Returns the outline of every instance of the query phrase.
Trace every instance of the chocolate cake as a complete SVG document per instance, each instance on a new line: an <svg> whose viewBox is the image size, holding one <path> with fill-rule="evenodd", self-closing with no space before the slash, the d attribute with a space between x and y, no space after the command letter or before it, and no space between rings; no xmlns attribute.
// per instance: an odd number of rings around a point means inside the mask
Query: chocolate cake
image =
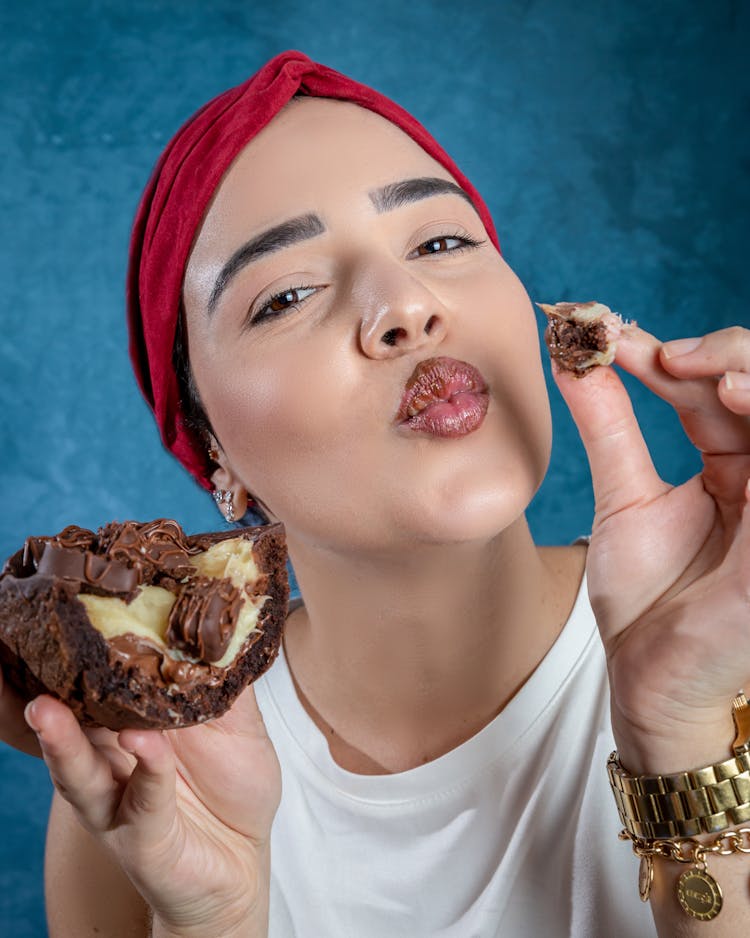
<svg viewBox="0 0 750 938"><path fill-rule="evenodd" d="M606 306L593 301L581 303L562 302L552 305L537 303L549 320L543 337L552 358L561 369L581 378L597 366L612 364L615 356L615 343L622 320Z"/></svg>
<svg viewBox="0 0 750 938"><path fill-rule="evenodd" d="M0 576L0 665L6 680L26 698L49 692L66 702L83 724L122 728L173 728L204 722L225 712L245 687L269 667L278 653L288 602L285 538L282 525L187 536L174 520L162 519L147 523L113 522L95 532L72 525L55 536L32 537L7 561Z"/></svg>

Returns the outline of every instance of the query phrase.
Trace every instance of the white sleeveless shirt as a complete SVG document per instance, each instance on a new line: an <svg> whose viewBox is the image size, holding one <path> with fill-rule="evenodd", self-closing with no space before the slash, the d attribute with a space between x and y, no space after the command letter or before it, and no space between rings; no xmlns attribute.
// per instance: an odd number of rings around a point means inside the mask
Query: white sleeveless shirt
<svg viewBox="0 0 750 938"><path fill-rule="evenodd" d="M584 582L566 626L534 673L497 718L464 744L428 764L394 775L362 776L343 770L333 761L325 738L299 703L284 656L255 684L257 698L282 766L283 796L273 829L270 938L583 938L647 938L656 934L649 907L638 900L638 865L627 843L618 841L619 824L604 765L613 744L605 659Z"/></svg>

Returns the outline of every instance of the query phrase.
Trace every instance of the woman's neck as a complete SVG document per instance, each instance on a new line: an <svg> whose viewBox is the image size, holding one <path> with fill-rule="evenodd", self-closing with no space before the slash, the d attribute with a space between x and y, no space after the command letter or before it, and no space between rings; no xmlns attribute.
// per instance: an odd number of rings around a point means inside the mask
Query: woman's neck
<svg viewBox="0 0 750 938"><path fill-rule="evenodd" d="M328 739L333 756L344 768L369 774L402 771L442 755L474 734L493 718L524 683L551 646L570 612L584 564L584 548L536 548L523 518L489 543L410 549L401 556L342 555L290 541L290 551L306 605L290 616L285 639L287 658L302 703Z"/></svg>

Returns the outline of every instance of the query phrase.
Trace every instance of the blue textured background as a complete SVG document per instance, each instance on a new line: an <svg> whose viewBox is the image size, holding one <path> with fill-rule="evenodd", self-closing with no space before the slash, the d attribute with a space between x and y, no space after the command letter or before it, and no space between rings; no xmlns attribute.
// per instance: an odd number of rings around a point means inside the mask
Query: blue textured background
<svg viewBox="0 0 750 938"><path fill-rule="evenodd" d="M174 516L192 531L218 523L212 504L164 453L128 369L122 299L128 229L141 187L168 136L206 98L243 79L270 55L294 47L377 88L406 106L433 131L483 193L493 211L506 255L536 300L597 298L665 338L746 322L749 140L748 4L729 0L629 0L490 0L463 5L456 2L283 0L279 3L26 0L0 7L0 152L2 156L0 394L0 555L9 554L30 533L50 533L73 521L91 527L112 519ZM43 831L50 789L41 764L0 747L0 936L44 936L41 883ZM566 541L587 530L592 507L587 472L576 432L553 391L556 431L551 476L530 511L534 530L542 542ZM637 408L660 470L676 482L696 470L696 462L668 408L635 388Z"/></svg>

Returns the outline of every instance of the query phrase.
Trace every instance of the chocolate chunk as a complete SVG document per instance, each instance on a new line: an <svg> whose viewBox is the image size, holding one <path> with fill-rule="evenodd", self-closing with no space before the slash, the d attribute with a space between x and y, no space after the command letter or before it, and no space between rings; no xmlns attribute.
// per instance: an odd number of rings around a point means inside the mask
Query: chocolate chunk
<svg viewBox="0 0 750 938"><path fill-rule="evenodd" d="M131 594L141 581L140 569L110 559L87 550L61 546L58 542L52 540L43 545L43 550L36 566L37 572L40 576L56 577L75 581L83 585L87 584L106 593L117 594Z"/></svg>
<svg viewBox="0 0 750 938"><path fill-rule="evenodd" d="M228 578L215 579L198 576L179 596L170 613L167 635L168 647L176 648L193 658L209 662L217 662L223 657L233 636L239 613L246 599Z"/></svg>

